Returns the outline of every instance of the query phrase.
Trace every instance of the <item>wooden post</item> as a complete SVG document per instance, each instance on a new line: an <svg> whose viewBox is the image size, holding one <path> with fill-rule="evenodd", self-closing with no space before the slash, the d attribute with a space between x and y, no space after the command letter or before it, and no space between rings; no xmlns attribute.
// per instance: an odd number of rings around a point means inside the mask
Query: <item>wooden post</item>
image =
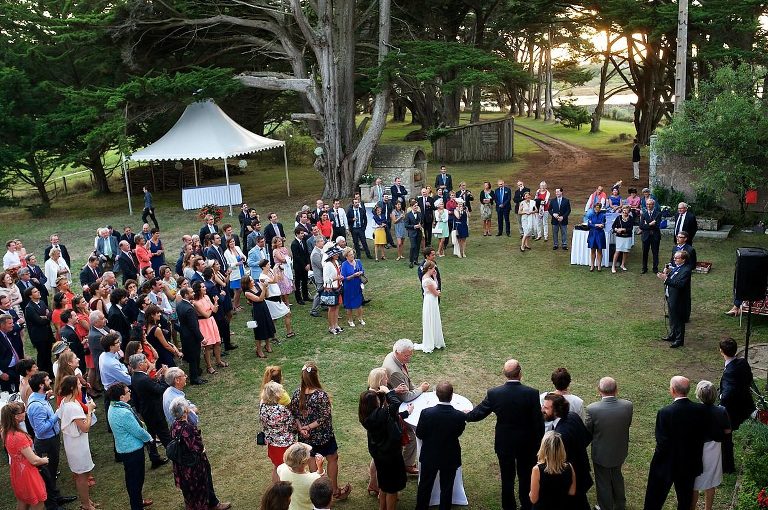
<svg viewBox="0 0 768 510"><path fill-rule="evenodd" d="M68 189L67 185L66 176L63 176L62 178L64 190L65 193L68 193Z"/></svg>

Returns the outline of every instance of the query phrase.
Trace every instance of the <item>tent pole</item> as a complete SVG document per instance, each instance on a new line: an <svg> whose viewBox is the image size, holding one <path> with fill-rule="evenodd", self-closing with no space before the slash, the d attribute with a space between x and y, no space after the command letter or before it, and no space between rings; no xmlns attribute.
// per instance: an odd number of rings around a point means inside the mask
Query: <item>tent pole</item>
<svg viewBox="0 0 768 510"><path fill-rule="evenodd" d="M129 215L133 216L133 212L131 199L129 182L127 172L126 163L126 159L123 153L121 153L123 172L126 189L128 203L129 211Z"/></svg>
<svg viewBox="0 0 768 510"><path fill-rule="evenodd" d="M195 182L195 185L197 188L198 184L198 177L197 173L196 160L193 159L193 170Z"/></svg>
<svg viewBox="0 0 768 510"><path fill-rule="evenodd" d="M226 181L228 199L229 207L229 215L233 217L233 212L231 192L229 176L228 171L227 159L225 156L224 162Z"/></svg>
<svg viewBox="0 0 768 510"><path fill-rule="evenodd" d="M286 144L283 145L284 158L285 172L286 178L287 196L290 197L290 187L288 169Z"/></svg>

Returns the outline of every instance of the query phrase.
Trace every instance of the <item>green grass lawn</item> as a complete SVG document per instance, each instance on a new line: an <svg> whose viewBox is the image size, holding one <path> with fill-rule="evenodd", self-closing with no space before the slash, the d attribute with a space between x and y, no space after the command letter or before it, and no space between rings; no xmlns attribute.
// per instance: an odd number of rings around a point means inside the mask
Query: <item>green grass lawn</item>
<svg viewBox="0 0 768 510"><path fill-rule="evenodd" d="M573 377L572 391L588 403L597 400L596 383L605 374L617 378L620 395L635 402L630 451L625 470L629 508L641 508L654 441L653 430L656 411L671 400L667 391L669 378L676 374L717 382L723 365L716 344L722 335L732 335L742 343L744 334L737 321L723 315L730 302L735 247L767 243L741 233L723 242L696 239L698 259L714 262L712 273L693 278L693 312L685 349L671 350L659 338L664 332L662 284L653 275L639 275L640 245L634 247L627 274L589 273L585 267L570 266L568 253L553 252L548 243L536 242L532 252L522 254L517 248L517 238L481 237L479 218L473 217L466 260L448 257L438 260L443 279L442 316L447 349L427 355L416 352L410 368L414 379L430 381L451 380L457 392L478 404L488 387L502 383L502 362L513 356L522 362L524 382L543 391L551 388L550 375L554 368L567 366ZM334 338L326 333L325 320L310 318L307 307L294 306L294 327L299 336L280 344L267 360L256 359L245 313L236 317L233 326L240 349L229 356L230 368L221 370L203 387L188 387L188 397L200 407L201 426L219 497L242 509L254 509L269 482L271 467L264 448L256 445L258 399L263 368L268 364L282 364L288 390L297 387L301 365L309 359L318 362L321 381L332 396L334 424L340 448L340 480L355 486L350 500L336 507L352 509L376 508L377 503L366 494L368 456L364 430L357 421L357 401L370 369L379 365L397 338L421 339L421 303L416 272L395 259L391 249L386 262L362 261L370 280L365 293L374 301L364 309L367 326L353 328ZM59 231L79 270L86 258L97 227L107 224L140 228L140 215L128 216L125 196L95 197L88 194L55 202L52 217L36 221L17 211L0 211L0 238L22 237L28 250L41 253L48 234ZM277 210L285 226L303 203L312 204L322 185L320 175L308 168L291 168L292 198L286 198L281 166L251 163L243 175L232 179L242 185L245 199L263 214ZM493 445L494 417L469 425L462 438L465 485L472 509L500 509L500 485ZM90 441L96 467L92 498L108 510L127 507L121 466L114 463L102 411ZM157 213L169 254L176 252L180 235L200 228L195 211L181 211L179 191L156 195ZM452 165L454 180L466 180L474 190L485 178L510 177L526 165L521 150L509 164ZM168 466L148 473L144 492L160 510L184 508ZM569 142L597 148L619 128L604 120L606 134L590 135L585 130L563 134ZM726 508L735 479L727 475L717 498L717 508ZM401 496L401 509L414 507L416 483L412 478ZM752 342L765 341L768 326L763 318L753 322ZM60 483L65 494L75 494L66 462L62 459ZM0 490L0 508L14 508L11 490ZM7 465L1 460L0 483L8 488ZM662 256L669 257L671 239L662 240ZM536 124L560 137L560 126ZM140 204L140 197L134 197L135 210Z"/></svg>

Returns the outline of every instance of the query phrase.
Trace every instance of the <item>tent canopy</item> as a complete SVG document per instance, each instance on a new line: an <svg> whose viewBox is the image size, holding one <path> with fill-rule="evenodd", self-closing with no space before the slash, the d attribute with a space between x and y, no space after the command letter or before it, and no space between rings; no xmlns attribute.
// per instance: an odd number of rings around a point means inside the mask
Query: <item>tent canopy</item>
<svg viewBox="0 0 768 510"><path fill-rule="evenodd" d="M211 100L207 100L190 104L176 123L165 135L156 142L132 154L129 158L134 161L205 159L224 159L246 154L285 146L285 142L260 136L245 129L234 121Z"/></svg>

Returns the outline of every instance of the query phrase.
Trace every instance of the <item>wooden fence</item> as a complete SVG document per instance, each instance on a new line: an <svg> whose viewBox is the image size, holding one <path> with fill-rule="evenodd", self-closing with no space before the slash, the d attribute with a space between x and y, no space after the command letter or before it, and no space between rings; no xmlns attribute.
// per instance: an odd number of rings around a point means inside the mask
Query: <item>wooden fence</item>
<svg viewBox="0 0 768 510"><path fill-rule="evenodd" d="M482 122L454 128L448 128L448 134L436 140L433 144L433 156L437 162L442 163L469 162L474 161L488 161L497 162L511 160L514 154L514 117L507 117L500 120Z"/></svg>

